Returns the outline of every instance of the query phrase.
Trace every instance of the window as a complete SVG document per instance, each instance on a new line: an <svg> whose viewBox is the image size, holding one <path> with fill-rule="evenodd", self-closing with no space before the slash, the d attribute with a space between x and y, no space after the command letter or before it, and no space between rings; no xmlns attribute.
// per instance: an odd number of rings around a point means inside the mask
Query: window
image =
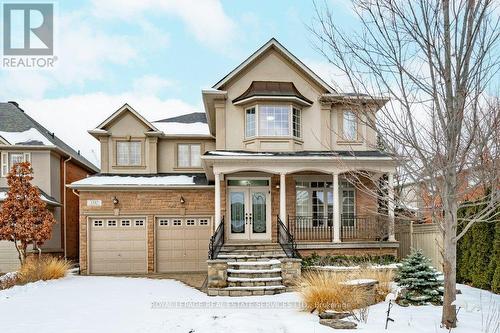
<svg viewBox="0 0 500 333"><path fill-rule="evenodd" d="M131 225L131 221L129 220L121 220L121 226L124 227L129 227Z"/></svg>
<svg viewBox="0 0 500 333"><path fill-rule="evenodd" d="M298 227L307 227L311 226L318 227L325 226L333 224L333 205L334 201L333 184L332 182L314 181L296 181L296 210Z"/></svg>
<svg viewBox="0 0 500 333"><path fill-rule="evenodd" d="M122 166L141 166L141 155L142 141L117 141L116 146L117 152L116 157L117 165Z"/></svg>
<svg viewBox="0 0 500 333"><path fill-rule="evenodd" d="M201 144L178 144L178 157L177 155L178 163L178 167L185 168L201 168Z"/></svg>
<svg viewBox="0 0 500 333"><path fill-rule="evenodd" d="M135 226L144 226L144 220L135 220Z"/></svg>
<svg viewBox="0 0 500 333"><path fill-rule="evenodd" d="M289 106L279 105L259 105L259 135L266 136L289 136L289 116L290 110Z"/></svg>
<svg viewBox="0 0 500 333"><path fill-rule="evenodd" d="M103 221L101 220L95 220L93 224L94 224L95 227L102 227L103 225Z"/></svg>
<svg viewBox="0 0 500 333"><path fill-rule="evenodd" d="M256 134L256 118L255 107L251 108L246 110L246 137L254 137Z"/></svg>
<svg viewBox="0 0 500 333"><path fill-rule="evenodd" d="M25 162L30 162L31 160L31 154L29 153L17 152L5 152L1 153L1 176L5 178L15 164Z"/></svg>
<svg viewBox="0 0 500 333"><path fill-rule="evenodd" d="M199 219L199 225L202 226L207 226L209 224L209 220L207 219Z"/></svg>
<svg viewBox="0 0 500 333"><path fill-rule="evenodd" d="M342 182L342 226L348 226L353 227L355 220L355 193L354 189L351 184L346 182Z"/></svg>
<svg viewBox="0 0 500 333"><path fill-rule="evenodd" d="M162 226L168 226L169 224L169 220L167 219L160 219L159 221L159 225Z"/></svg>
<svg viewBox="0 0 500 333"><path fill-rule="evenodd" d="M182 220L178 219L174 219L173 221L173 225L176 226L181 226L182 224Z"/></svg>
<svg viewBox="0 0 500 333"><path fill-rule="evenodd" d="M296 137L301 137L301 110L297 109L298 108L293 108L292 111L292 122L293 136Z"/></svg>
<svg viewBox="0 0 500 333"><path fill-rule="evenodd" d="M110 227L116 227L117 225L117 221L115 220L108 220L107 222L107 226Z"/></svg>
<svg viewBox="0 0 500 333"><path fill-rule="evenodd" d="M189 226L194 226L195 224L195 220L193 219L187 219L186 221L186 225Z"/></svg>
<svg viewBox="0 0 500 333"><path fill-rule="evenodd" d="M343 116L343 139L349 141L355 141L357 138L357 121L355 113L351 111L344 111Z"/></svg>

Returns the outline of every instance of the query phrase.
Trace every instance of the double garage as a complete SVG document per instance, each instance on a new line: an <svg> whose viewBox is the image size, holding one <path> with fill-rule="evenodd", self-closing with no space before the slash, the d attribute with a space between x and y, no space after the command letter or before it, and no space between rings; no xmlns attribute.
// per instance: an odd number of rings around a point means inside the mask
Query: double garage
<svg viewBox="0 0 500 333"><path fill-rule="evenodd" d="M89 220L88 239L88 268L90 274L146 274L148 270L148 234L152 237L148 227L147 217L95 217ZM190 272L204 271L208 268L206 264L209 240L211 235L211 218L206 216L190 216L186 217L169 216L154 217L153 244L155 273Z"/></svg>

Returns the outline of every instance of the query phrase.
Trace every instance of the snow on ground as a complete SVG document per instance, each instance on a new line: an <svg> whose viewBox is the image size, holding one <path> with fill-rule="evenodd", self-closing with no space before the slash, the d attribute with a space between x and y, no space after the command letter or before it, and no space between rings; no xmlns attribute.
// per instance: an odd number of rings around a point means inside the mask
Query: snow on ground
<svg viewBox="0 0 500 333"><path fill-rule="evenodd" d="M56 332L74 333L93 332L180 332L187 333L262 332L316 333L350 332L354 331L335 330L318 324L318 316L299 311L300 301L298 294L292 293L270 296L238 297L210 297L177 281L140 278L71 276L60 280L33 283L25 286L18 286L0 292L0 325L2 333L23 332L51 333ZM389 330L384 330L386 302L370 307L368 324L360 324L359 332L374 333L380 332L431 333L447 331L439 329L440 308L431 306L405 308L395 305L390 316L396 320L390 324ZM453 333L481 333L481 312L478 307L471 306L466 310L461 310L459 317L459 327ZM459 286L468 304L475 304L487 308L492 299L499 305L500 296L466 286Z"/></svg>

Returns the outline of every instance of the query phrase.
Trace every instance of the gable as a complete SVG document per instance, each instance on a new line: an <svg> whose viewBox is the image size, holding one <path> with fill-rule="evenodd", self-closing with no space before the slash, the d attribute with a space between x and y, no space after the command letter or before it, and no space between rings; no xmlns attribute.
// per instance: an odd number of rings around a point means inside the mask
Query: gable
<svg viewBox="0 0 500 333"><path fill-rule="evenodd" d="M275 39L272 38L238 66L213 86L214 89L221 90L226 90L233 80L251 67L272 51L280 54L283 59L293 66L295 70L299 72L307 79L319 86L322 93L335 93L337 92L322 79L289 51Z"/></svg>
<svg viewBox="0 0 500 333"><path fill-rule="evenodd" d="M150 127L145 124L142 120L135 116L132 112L128 111L129 112L124 112L115 118L103 128L108 131L111 135L116 137L125 136L141 137L145 136L144 133L150 131Z"/></svg>
<svg viewBox="0 0 500 333"><path fill-rule="evenodd" d="M324 87L320 85L292 62L275 49L269 49L263 53L249 65L241 71L225 84L224 88L228 93L228 99L231 100L236 98L246 91L254 81L292 82L301 94L314 101L317 100L318 96L326 92Z"/></svg>
<svg viewBox="0 0 500 333"><path fill-rule="evenodd" d="M130 106L126 103L112 114L108 118L98 125L94 131L108 130L112 124L124 114L131 114L140 122L150 131L158 131L156 127L153 125L141 115Z"/></svg>

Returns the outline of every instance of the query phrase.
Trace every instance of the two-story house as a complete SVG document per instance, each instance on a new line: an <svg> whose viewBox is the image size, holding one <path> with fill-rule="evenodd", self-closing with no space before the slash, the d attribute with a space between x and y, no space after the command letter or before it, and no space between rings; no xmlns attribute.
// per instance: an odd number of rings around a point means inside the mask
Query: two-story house
<svg viewBox="0 0 500 333"><path fill-rule="evenodd" d="M14 164L27 161L31 163L34 174L33 184L39 188L42 200L46 202L48 208L53 214L57 222L53 228L51 237L42 247L43 252L64 256L78 262L79 246L78 221L79 221L78 198L66 185L92 174L98 173L99 169L24 112L16 102L0 103L0 208L8 193L7 175ZM15 269L19 264L17 252L12 242L6 241L0 241L0 272L7 272Z"/></svg>
<svg viewBox="0 0 500 333"><path fill-rule="evenodd" d="M398 244L394 238L394 209L391 199L388 205L388 214L378 215L379 198L363 188L371 188L382 177L389 180L388 198L393 195L392 182L396 161L376 149L377 135L361 118L374 117L385 101L338 93L276 40L272 39L211 88L202 92L205 112L166 119L146 119L127 103L90 132L101 144L102 173L71 184L80 194L80 265L83 273L148 273L204 271L207 267L207 251L211 259L232 258L228 250L222 255L221 246L233 247L263 244L284 248L286 256L316 252L321 253L358 255L395 254ZM351 107L345 108L346 100L370 112L357 112ZM358 170L371 177L347 177ZM355 186L354 181L364 182L363 186Z"/></svg>

